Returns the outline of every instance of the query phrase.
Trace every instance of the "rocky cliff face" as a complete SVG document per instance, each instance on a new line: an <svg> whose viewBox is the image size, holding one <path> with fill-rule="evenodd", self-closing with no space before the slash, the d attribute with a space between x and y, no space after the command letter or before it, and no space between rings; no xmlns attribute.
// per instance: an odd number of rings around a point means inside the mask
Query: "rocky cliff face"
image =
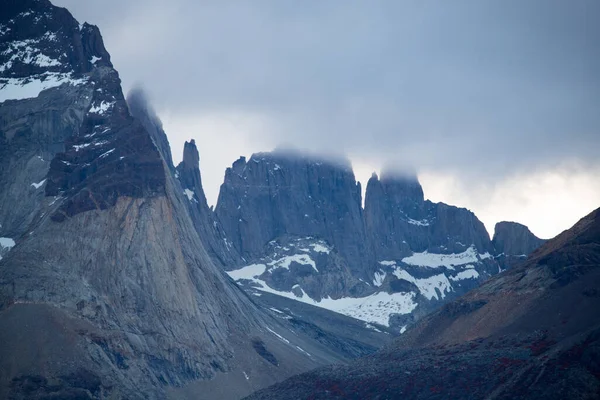
<svg viewBox="0 0 600 400"><path fill-rule="evenodd" d="M202 183L201 175L199 167L199 152L193 139L184 145L182 162L178 166L174 167L169 143L161 122L141 89L137 88L127 95L127 103L133 117L140 121L151 137L155 145L159 150L165 162L165 167L171 171L182 187L182 192L189 201L188 208L195 226L207 250L213 261L222 266L239 264L242 260L237 251L228 241L223 230L217 222L212 211L208 206Z"/></svg>
<svg viewBox="0 0 600 400"><path fill-rule="evenodd" d="M494 249L484 226L473 213L466 209L424 200L423 190L416 177L385 172L380 180L375 174L368 182L365 203L365 220L378 266L375 283L390 290L409 290L420 298L419 307L410 315L402 318L396 317L404 325L413 321L421 315L437 307L442 303L465 293L498 272L499 268L493 257Z"/></svg>
<svg viewBox="0 0 600 400"><path fill-rule="evenodd" d="M242 261L241 257L228 239L223 229L215 217L213 211L209 209L202 185L201 176L199 168L199 153L193 139L189 142L185 142L182 162L177 166L175 176L179 181L183 189L183 193L188 200L189 206L193 221L209 253L215 262L222 266L233 265L239 265Z"/></svg>
<svg viewBox="0 0 600 400"><path fill-rule="evenodd" d="M137 120L138 120L149 134L160 153L167 167L172 171L174 166L170 147L167 136L162 127L162 123L148 100L143 90L139 87L131 90L128 94L126 99L130 114Z"/></svg>
<svg viewBox="0 0 600 400"><path fill-rule="evenodd" d="M484 226L473 213L465 209L424 200L423 190L416 177L397 176L393 174L383 176L381 180L375 175L368 181L365 204L365 216L368 228L371 235L376 254L379 259L387 259L402 258L415 252L448 253L459 253L473 245L480 253L493 252L493 247Z"/></svg>
<svg viewBox="0 0 600 400"><path fill-rule="evenodd" d="M275 153L256 154L247 162L243 157L227 170L215 212L232 244L245 258L244 264L227 267L230 275L252 294L266 291L345 314L365 321L402 330L421 316L448 300L463 294L499 271L499 264L493 259L494 248L482 223L468 210L424 200L423 190L416 177L389 175L380 180L374 175L368 182L364 212L360 200L360 185L356 182L348 164L334 164L293 153Z"/></svg>
<svg viewBox="0 0 600 400"><path fill-rule="evenodd" d="M0 281L0 398L165 398L167 387L181 387L178 398L234 398L302 370L373 350L362 342L336 337L336 347L314 339L317 327L306 325L303 331L295 330L290 322L260 308L226 276L209 255L202 232L210 224L197 173L197 156L189 144L177 180L160 124L134 99L128 107L97 27L78 24L68 12L43 0L1 1L0 28ZM192 190L201 207L195 210L186 189ZM321 337L333 336L323 329Z"/></svg>
<svg viewBox="0 0 600 400"><path fill-rule="evenodd" d="M414 399L470 399L474 398L531 399L598 398L600 384L600 368L597 361L600 355L600 208L578 222L574 227L542 245L524 263L498 275L460 299L450 303L422 320L394 343L373 356L360 359L347 365L322 368L290 379L253 395L248 399L285 399L289 398L344 399L378 398L393 399L399 396Z"/></svg>
<svg viewBox="0 0 600 400"><path fill-rule="evenodd" d="M37 1L3 1L3 14L0 17L0 100L3 104L0 113L0 128L4 134L0 138L0 163L2 172L11 171L12 175L4 172L0 178L3 190L0 194L0 215L3 235L11 237L22 235L37 216L36 204L43 200L47 185L51 186L50 191L57 192L57 185L74 190L78 177L66 178L77 166L65 164L70 161L64 157L53 166L52 183L47 181L47 172L51 162L57 154L66 152L70 149L76 152L75 143L68 142L85 123L85 135L90 135L96 121L102 118L100 105L109 104L116 109L115 119L123 112L122 96L107 101L104 94L95 90L96 82L103 81L110 90L119 84L112 72L110 58L103 47L97 28L86 24L80 26L65 9L54 9L50 11L32 12L40 7ZM75 174L95 173L102 165L101 160L81 171L81 167ZM104 145L94 146L96 158L111 148ZM36 102L22 100L36 97ZM92 161L82 159L82 164Z"/></svg>
<svg viewBox="0 0 600 400"><path fill-rule="evenodd" d="M504 221L496 224L494 236L492 241L497 253L497 259L504 270L525 260L527 256L543 244L545 240L538 238L524 225L514 222L508 222Z"/></svg>
<svg viewBox="0 0 600 400"><path fill-rule="evenodd" d="M338 249L346 258L349 268L357 275L364 274L368 256L366 236L362 216L360 185L356 182L350 164L345 162L339 164L283 151L271 153L261 153L253 155L248 162L243 156L226 171L215 212L232 242L245 258L261 257L268 242L284 235L300 237L317 236Z"/></svg>

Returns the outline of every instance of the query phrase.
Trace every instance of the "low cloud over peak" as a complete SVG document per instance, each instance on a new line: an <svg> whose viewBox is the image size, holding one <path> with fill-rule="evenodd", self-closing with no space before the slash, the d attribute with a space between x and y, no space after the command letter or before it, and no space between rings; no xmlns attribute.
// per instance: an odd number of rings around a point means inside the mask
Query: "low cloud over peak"
<svg viewBox="0 0 600 400"><path fill-rule="evenodd" d="M68 7L78 19L98 24L127 91L137 81L143 82L174 146L178 149L189 136L197 139L206 186L211 185L211 174L217 189L225 167L242 154L270 150L283 143L313 151L348 155L353 162L376 170L389 163L423 172L456 176L467 192L484 184L494 188L515 177L553 170L566 163L581 165L580 173L600 166L600 84L599 27L600 3L593 0L557 1L551 0L479 2L337 1L302 3L285 1L223 2L165 1L93 1L59 0L54 3Z"/></svg>

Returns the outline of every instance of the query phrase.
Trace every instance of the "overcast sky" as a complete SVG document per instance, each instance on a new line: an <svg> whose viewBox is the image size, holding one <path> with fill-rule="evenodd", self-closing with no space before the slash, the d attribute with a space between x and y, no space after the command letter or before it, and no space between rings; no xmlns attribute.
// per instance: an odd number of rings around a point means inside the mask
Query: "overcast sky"
<svg viewBox="0 0 600 400"><path fill-rule="evenodd" d="M163 122L176 162L180 160L184 141L195 138L199 147L203 179L210 204L215 202L225 168L240 156L286 144L319 152L345 154L353 161L357 178L365 183L372 171L388 164L417 170L427 198L473 209L491 231L498 220L516 220L526 224L539 236L551 238L600 205L600 23L600 0L461 0L453 1L249 0L245 1L151 0L54 0L55 4L69 8L77 19L99 25L126 92L135 85L143 85Z"/></svg>

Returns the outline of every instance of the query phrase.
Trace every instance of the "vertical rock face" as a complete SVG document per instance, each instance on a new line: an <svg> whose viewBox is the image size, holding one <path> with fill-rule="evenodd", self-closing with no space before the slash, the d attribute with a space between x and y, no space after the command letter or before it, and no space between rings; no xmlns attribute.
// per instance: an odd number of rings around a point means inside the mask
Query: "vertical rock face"
<svg viewBox="0 0 600 400"><path fill-rule="evenodd" d="M393 327L399 330L449 299L459 296L499 271L498 263L493 259L494 248L482 223L468 210L424 200L423 190L415 176L385 174L381 180L375 175L368 181L364 213L361 206L360 189L348 164L334 164L297 154L257 153L247 162L243 157L228 168L215 213L230 240L245 258L245 264L231 267L228 273L254 295L266 291L339 312L372 323Z"/></svg>
<svg viewBox="0 0 600 400"><path fill-rule="evenodd" d="M539 238L530 231L527 226L514 222L508 222L504 221L496 224L493 240L493 243L497 252L512 256L527 256L543 244L545 240Z"/></svg>
<svg viewBox="0 0 600 400"><path fill-rule="evenodd" d="M0 1L0 7L0 253L0 398L164 398L167 386L197 385L193 398L236 397L302 370L345 357L312 338L310 331L291 333L286 322L262 311L215 265L207 247L211 217L202 193L196 148L189 142L177 179L160 123L140 99L125 102L117 72L113 69L97 28L87 24L79 25L68 12L45 1ZM227 385L216 388L216 375L227 371ZM190 201L185 189L193 190L196 203ZM353 353L365 350L354 341Z"/></svg>
<svg viewBox="0 0 600 400"><path fill-rule="evenodd" d="M195 385L190 397L235 397L311 367L371 351L382 339L385 324L401 329L430 309L476 285L496 265L487 250L492 248L475 215L463 209L424 201L422 188L415 178L392 176L369 181L366 211L361 208L361 191L348 162L334 163L285 152L263 153L238 160L227 171L215 214L209 209L202 186L198 150L193 141L185 144L183 160L175 169L163 127L141 92L133 92L126 101L97 27L78 24L67 11L42 0L0 0L0 256L0 398L164 398L166 386ZM272 309L269 314L234 284L216 264L220 264L257 299L271 291L269 307L277 306L276 294L363 320L359 323L304 305L298 313ZM368 343L359 341L366 326L372 332ZM217 387L222 372L227 372L227 382ZM335 325L334 330L321 329L328 324Z"/></svg>
<svg viewBox="0 0 600 400"><path fill-rule="evenodd" d="M465 209L424 200L422 188L416 177L395 176L392 174L383 176L380 181L375 174L368 182L365 203L365 218L369 232L372 236L374 247L379 260L400 258L415 252L459 253L474 245L481 253L493 252L493 247L484 226L473 213Z"/></svg>
<svg viewBox="0 0 600 400"><path fill-rule="evenodd" d="M77 191L80 176L93 175L107 167L105 160L98 157L111 149L109 141L115 134L108 132L92 132L95 126L102 125L102 111L108 106L115 109L114 118L121 121L120 125L127 125L118 77L112 69L110 57L104 48L97 28L87 24L79 25L65 9L51 8L49 3L30 0L20 1L3 1L0 23L0 129L4 134L0 136L0 171L11 171L12 175L5 173L0 177L3 189L0 193L0 216L2 223L0 234L12 236L23 234L36 217L36 205L44 196L45 189L54 194L61 190ZM107 134L107 139L85 152L77 153L77 144L89 143L83 136L94 134L100 136ZM66 153L56 160L51 173L47 174L50 162L58 153ZM77 202L80 208L87 208L84 194ZM148 186L160 191L161 182L154 182ZM98 199L101 203L112 201L108 192L104 199ZM69 149L75 152L77 157L68 156ZM98 91L101 84L107 93ZM76 137L82 129L81 137Z"/></svg>
<svg viewBox="0 0 600 400"><path fill-rule="evenodd" d="M496 224L495 229L494 236L492 241L497 253L497 258L503 269L509 268L525 260L527 256L543 244L545 240L538 238L529 230L527 226L514 222L508 222L504 221Z"/></svg>
<svg viewBox="0 0 600 400"><path fill-rule="evenodd" d="M227 238L225 242L237 249L243 258L242 263L226 265L229 275L250 293L259 296L267 292L331 310L356 318L402 331L424 315L447 302L464 294L512 264L494 245L504 246L501 236L493 244L482 222L468 209L425 200L423 190L416 176L386 172L381 179L374 174L367 183L364 212L361 206L360 188L348 164L335 164L296 153L255 153L248 162L243 156L227 169L216 210L217 220L222 224ZM513 241L511 245L528 255L534 248L530 238L511 229L508 235Z"/></svg>
<svg viewBox="0 0 600 400"><path fill-rule="evenodd" d="M241 257L228 239L223 229L217 221L213 212L208 206L205 194L203 189L199 165L199 152L193 139L189 142L185 142L184 146L182 162L177 166L175 176L179 181L183 190L183 193L187 199L193 222L202 239L209 254L213 260L222 266L233 265L239 265L242 261Z"/></svg>
<svg viewBox="0 0 600 400"><path fill-rule="evenodd" d="M400 325L410 324L420 316L447 301L465 293L498 272L499 268L492 256L494 250L485 227L471 211L465 209L424 200L423 190L416 177L384 172L381 180L374 174L368 182L365 201L365 220L378 268L374 276L374 285L394 291L407 291L415 294L415 302L419 304L410 314L394 317Z"/></svg>
<svg viewBox="0 0 600 400"><path fill-rule="evenodd" d="M262 256L268 243L286 235L298 237L317 237L336 249L345 259L351 271L358 276L365 273L369 258L366 236L362 214L360 185L355 180L351 167L347 162L338 164L284 151L254 154L247 162L243 156L227 169L215 212L218 219L223 225L229 239L245 258L250 259Z"/></svg>
<svg viewBox="0 0 600 400"><path fill-rule="evenodd" d="M171 151L167 136L162 127L162 123L151 106L144 92L141 88L135 88L128 93L127 98L127 105L132 116L140 122L153 139L155 145L158 149L168 168L172 170L174 168Z"/></svg>
<svg viewBox="0 0 600 400"><path fill-rule="evenodd" d="M208 210L208 204L203 190L199 166L199 154L194 140L193 139L189 142L185 141L182 162L177 167L178 177L183 186L192 190L195 196L202 207Z"/></svg>

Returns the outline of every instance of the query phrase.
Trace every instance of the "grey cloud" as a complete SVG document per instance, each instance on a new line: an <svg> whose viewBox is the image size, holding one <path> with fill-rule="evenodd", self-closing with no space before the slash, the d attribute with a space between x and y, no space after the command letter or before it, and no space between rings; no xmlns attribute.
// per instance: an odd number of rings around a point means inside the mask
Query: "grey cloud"
<svg viewBox="0 0 600 400"><path fill-rule="evenodd" d="M447 170L499 179L516 171L542 167L572 159L598 165L600 145L600 26L595 21L600 12L600 2L593 0L423 1L222 1L175 0L171 1L61 0L54 3L68 7L78 19L98 24L126 87L142 81L158 109L171 108L181 113L250 112L266 116L273 128L263 133L262 142L286 143L315 150L331 149L373 162L402 164L418 169L422 167Z"/></svg>

